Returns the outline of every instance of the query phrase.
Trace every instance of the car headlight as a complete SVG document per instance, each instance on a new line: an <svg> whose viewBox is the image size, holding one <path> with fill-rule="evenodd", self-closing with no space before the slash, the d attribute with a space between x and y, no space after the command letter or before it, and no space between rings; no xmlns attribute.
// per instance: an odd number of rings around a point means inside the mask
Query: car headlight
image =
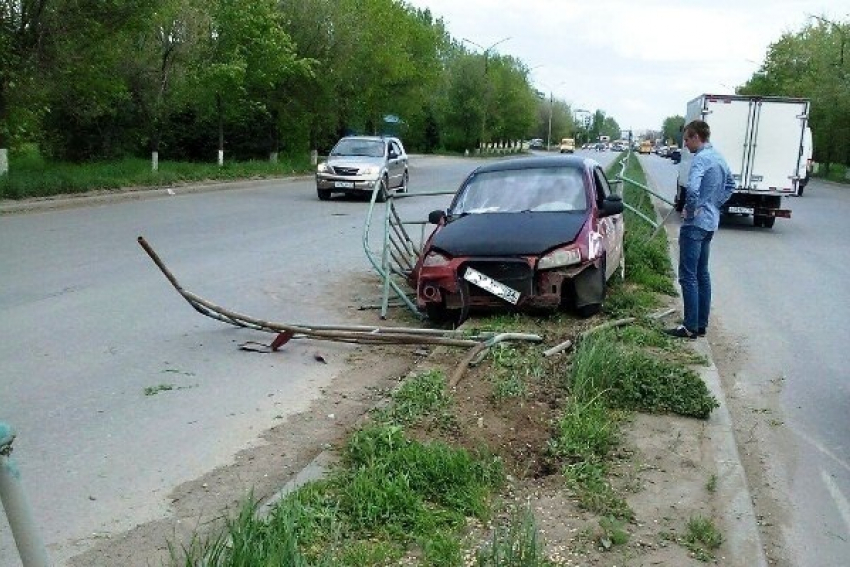
<svg viewBox="0 0 850 567"><path fill-rule="evenodd" d="M450 261L447 257L443 255L433 251L428 253L423 262L423 267L435 267L448 265Z"/></svg>
<svg viewBox="0 0 850 567"><path fill-rule="evenodd" d="M317 168L317 172L320 173L328 173L331 171L330 168L327 163L323 162L318 164Z"/></svg>
<svg viewBox="0 0 850 567"><path fill-rule="evenodd" d="M377 177L381 169L377 166L367 166L362 168L360 172L361 176L366 176Z"/></svg>
<svg viewBox="0 0 850 567"><path fill-rule="evenodd" d="M539 261L537 267L540 270L571 266L581 262L581 252L577 247L572 248L560 248L542 257Z"/></svg>

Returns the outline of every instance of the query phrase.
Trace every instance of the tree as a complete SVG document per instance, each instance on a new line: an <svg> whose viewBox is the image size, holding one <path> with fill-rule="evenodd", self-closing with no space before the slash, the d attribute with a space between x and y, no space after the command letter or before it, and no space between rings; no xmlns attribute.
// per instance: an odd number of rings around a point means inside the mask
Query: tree
<svg viewBox="0 0 850 567"><path fill-rule="evenodd" d="M682 142L682 131L685 124L685 118L679 115L673 115L675 116L670 116L664 119L661 130L663 140L675 140L677 144L681 146Z"/></svg>

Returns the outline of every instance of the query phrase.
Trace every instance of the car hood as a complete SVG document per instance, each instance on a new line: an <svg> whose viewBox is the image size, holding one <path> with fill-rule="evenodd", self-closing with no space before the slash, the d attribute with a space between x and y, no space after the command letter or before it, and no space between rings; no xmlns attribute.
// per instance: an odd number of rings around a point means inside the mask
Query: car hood
<svg viewBox="0 0 850 567"><path fill-rule="evenodd" d="M333 167L353 167L362 168L371 165L382 167L385 163L385 159L382 157L356 156L329 156L327 163Z"/></svg>
<svg viewBox="0 0 850 567"><path fill-rule="evenodd" d="M585 222L587 214L582 212L537 212L472 214L454 219L436 232L431 243L433 247L453 257L464 256L494 256L539 255L555 247L573 242L577 237Z"/></svg>

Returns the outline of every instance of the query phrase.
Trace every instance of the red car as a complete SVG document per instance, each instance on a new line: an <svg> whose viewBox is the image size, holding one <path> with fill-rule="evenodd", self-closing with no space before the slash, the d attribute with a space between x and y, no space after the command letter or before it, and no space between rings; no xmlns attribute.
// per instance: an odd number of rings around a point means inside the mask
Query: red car
<svg viewBox="0 0 850 567"><path fill-rule="evenodd" d="M593 315L601 308L608 280L623 259L623 203L620 196L614 194L600 165L593 160L575 156L559 155L503 160L477 168L464 180L447 211L432 211L428 221L437 226L426 242L419 260L410 275L410 283L417 290L417 307L435 321L463 321L472 309L553 309L572 306L583 316Z"/></svg>

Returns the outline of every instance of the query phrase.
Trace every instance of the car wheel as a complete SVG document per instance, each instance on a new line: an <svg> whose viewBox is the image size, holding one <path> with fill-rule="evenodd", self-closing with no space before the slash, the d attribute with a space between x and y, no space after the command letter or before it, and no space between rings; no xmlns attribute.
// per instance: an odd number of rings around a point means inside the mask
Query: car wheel
<svg viewBox="0 0 850 567"><path fill-rule="evenodd" d="M408 193L409 187L408 188L409 180L409 175L407 171L405 171L402 178L402 183L398 190L399 193Z"/></svg>
<svg viewBox="0 0 850 567"><path fill-rule="evenodd" d="M771 216L769 217L763 217L762 220L762 226L765 228L773 228L776 218Z"/></svg>
<svg viewBox="0 0 850 567"><path fill-rule="evenodd" d="M385 202L387 198L387 182L386 178L382 178L379 186L375 200L376 202L381 203Z"/></svg>
<svg viewBox="0 0 850 567"><path fill-rule="evenodd" d="M317 193L319 200L326 201L330 199L331 197L331 191L326 189L321 189L317 188Z"/></svg>

